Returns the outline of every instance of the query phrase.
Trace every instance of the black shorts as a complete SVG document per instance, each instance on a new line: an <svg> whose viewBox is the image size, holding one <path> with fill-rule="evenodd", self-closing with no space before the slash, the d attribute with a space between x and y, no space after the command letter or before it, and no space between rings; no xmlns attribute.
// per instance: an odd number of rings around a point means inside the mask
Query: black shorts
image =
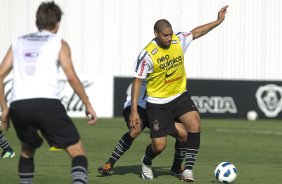
<svg viewBox="0 0 282 184"><path fill-rule="evenodd" d="M149 120L150 128L150 137L152 138L156 138L163 137L172 133L176 131L175 126L175 121L179 122L178 118L187 112L194 111L198 111L198 110L191 98L191 97L188 92L185 92L172 101L168 103L164 104L155 104L147 102L147 111Z"/></svg>
<svg viewBox="0 0 282 184"><path fill-rule="evenodd" d="M143 108L139 106L137 106L137 110L140 118L141 120L141 127L143 131L145 127L150 128L148 118L146 109ZM131 110L131 106L126 107L123 111L123 115L124 119L127 124L127 127L130 128L128 122L129 122L129 118Z"/></svg>
<svg viewBox="0 0 282 184"><path fill-rule="evenodd" d="M10 116L18 137L20 141L25 143L35 148L40 147L43 141L38 131L38 129L47 141L50 146L54 146L58 148L65 148L78 142L80 138L79 134L75 126L72 121L68 116L64 107L58 99L47 99L40 98L36 99L20 100L11 103L10 108Z"/></svg>

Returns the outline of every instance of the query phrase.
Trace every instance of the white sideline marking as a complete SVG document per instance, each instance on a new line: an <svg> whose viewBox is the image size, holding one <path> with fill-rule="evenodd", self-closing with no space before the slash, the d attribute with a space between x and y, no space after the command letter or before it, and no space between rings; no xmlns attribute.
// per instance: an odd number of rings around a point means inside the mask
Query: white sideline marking
<svg viewBox="0 0 282 184"><path fill-rule="evenodd" d="M230 129L216 129L217 132L230 132L245 133L253 133L267 135L273 135L282 136L282 132L277 131L261 130L246 130Z"/></svg>

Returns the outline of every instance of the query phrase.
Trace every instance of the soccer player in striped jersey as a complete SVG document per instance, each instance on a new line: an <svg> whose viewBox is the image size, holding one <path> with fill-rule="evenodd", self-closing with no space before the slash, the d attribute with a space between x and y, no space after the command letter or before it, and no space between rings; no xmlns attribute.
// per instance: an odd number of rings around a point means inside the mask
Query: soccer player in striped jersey
<svg viewBox="0 0 282 184"><path fill-rule="evenodd" d="M103 166L98 168L98 172L103 176L108 176L110 172L113 168L115 163L119 160L126 151L129 150L133 142L143 131L146 127L150 129L146 109L146 101L147 97L146 92L146 80L143 80L141 85L139 98L138 99L138 112L140 116L141 120L140 124L136 124L135 127L131 127L129 123L129 118L131 107L131 94L128 95L124 104L123 116L125 121L127 124L129 131L127 132L121 137L107 162ZM181 164L183 160L184 156L184 152L186 145L187 135L187 131L184 125L176 122L175 124L176 130L170 134L176 138L175 145L175 151L174 160L170 172L171 175L177 176L182 174L183 169L181 168Z"/></svg>
<svg viewBox="0 0 282 184"><path fill-rule="evenodd" d="M186 152L185 157L185 170L183 171L181 179L186 182L191 182L195 181L192 170L200 147L200 130L201 132L200 116L197 108L193 102L190 95L187 90L186 83L186 74L184 64L184 54L191 41L196 39L204 35L224 21L228 6L224 6L218 13L217 20L201 26L197 27L190 32L173 32L172 26L167 20L163 19L158 20L154 26L154 31L155 37L143 50L140 54L137 60L132 88L132 101L130 118L129 119L132 126L140 123L140 116L138 112L138 98L140 94L140 89L142 81L146 78L147 84L147 92L148 96L146 105L150 126L150 130L151 144L147 146L144 157L142 159L142 172L141 174L143 179L153 179L152 160L165 149L167 142L167 137L171 132L175 130L174 121L175 119L183 123L188 131Z"/></svg>
<svg viewBox="0 0 282 184"><path fill-rule="evenodd" d="M73 183L78 184L88 184L88 163L85 151L79 134L74 124L71 119L67 114L66 110L59 98L60 89L59 86L59 66L63 69L68 81L85 106L86 116L88 124L92 125L96 123L96 114L80 81L73 67L71 55L71 50L67 42L62 39L57 33L60 25L61 17L63 13L58 5L52 2L42 2L38 8L36 14L36 25L39 31L21 36L17 38L9 49L0 66L0 98L1 108L4 113L2 117L2 122L5 128L7 125L8 112L13 124L21 144L21 151L18 168L20 184L31 184L35 173L34 156L37 148L42 145L43 139L38 133L39 130L43 136L47 141L49 145L58 148L64 149L71 158L71 174ZM9 109L4 96L4 89L3 80L8 74L13 69L13 83Z"/></svg>

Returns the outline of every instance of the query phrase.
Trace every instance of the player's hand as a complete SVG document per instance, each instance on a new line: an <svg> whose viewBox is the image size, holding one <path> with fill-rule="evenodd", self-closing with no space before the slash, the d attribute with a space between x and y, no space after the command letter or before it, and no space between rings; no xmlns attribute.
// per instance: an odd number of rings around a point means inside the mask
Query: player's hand
<svg viewBox="0 0 282 184"><path fill-rule="evenodd" d="M227 12L228 5L224 6L218 13L218 19L217 20L221 22L223 22L225 18L225 15Z"/></svg>
<svg viewBox="0 0 282 184"><path fill-rule="evenodd" d="M139 127L141 122L139 115L137 112L131 112L129 118L129 122L130 128L132 128Z"/></svg>
<svg viewBox="0 0 282 184"><path fill-rule="evenodd" d="M95 124L97 120L97 116L95 111L94 111L92 107L88 107L85 112L86 114L86 118L88 122L89 125L94 125Z"/></svg>

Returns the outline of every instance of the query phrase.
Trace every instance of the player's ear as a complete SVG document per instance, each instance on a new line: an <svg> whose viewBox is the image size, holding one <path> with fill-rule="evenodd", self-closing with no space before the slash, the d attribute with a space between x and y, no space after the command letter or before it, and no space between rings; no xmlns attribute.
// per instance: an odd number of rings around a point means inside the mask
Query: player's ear
<svg viewBox="0 0 282 184"><path fill-rule="evenodd" d="M155 31L154 32L155 37L158 37L158 33L159 32Z"/></svg>

